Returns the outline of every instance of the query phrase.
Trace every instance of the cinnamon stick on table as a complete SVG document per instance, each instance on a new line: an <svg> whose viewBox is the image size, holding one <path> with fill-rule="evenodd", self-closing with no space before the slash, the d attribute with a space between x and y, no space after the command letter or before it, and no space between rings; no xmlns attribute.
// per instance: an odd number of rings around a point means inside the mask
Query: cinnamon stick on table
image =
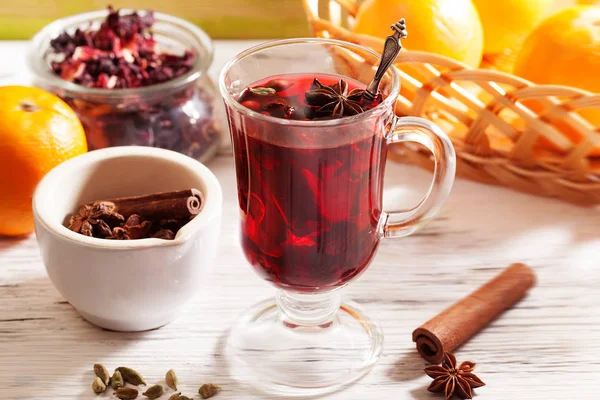
<svg viewBox="0 0 600 400"><path fill-rule="evenodd" d="M535 283L535 275L532 269L523 264L512 264L493 279L469 295L448 308L415 330L412 335L418 351L423 358L432 363L441 363L445 352L451 352L464 343L507 309L520 300Z"/></svg>
<svg viewBox="0 0 600 400"><path fill-rule="evenodd" d="M132 214L136 214L147 219L181 219L197 215L200 211L202 207L203 199L201 192L196 189L186 189L177 191L156 193L147 195L109 199L102 201L115 203L115 211L120 214L126 219Z"/></svg>

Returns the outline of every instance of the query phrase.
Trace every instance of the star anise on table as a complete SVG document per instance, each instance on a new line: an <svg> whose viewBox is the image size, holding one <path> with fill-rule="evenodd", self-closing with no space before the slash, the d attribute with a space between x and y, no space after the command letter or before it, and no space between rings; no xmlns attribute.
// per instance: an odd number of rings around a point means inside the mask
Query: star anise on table
<svg viewBox="0 0 600 400"><path fill-rule="evenodd" d="M350 116L358 114L364 111L360 102L365 90L356 88L348 92L348 84L345 80L341 79L335 84L331 86L324 85L315 78L311 87L311 90L307 92L305 96L307 105L317 107L314 111L317 117L332 117L336 118L346 116Z"/></svg>
<svg viewBox="0 0 600 400"><path fill-rule="evenodd" d="M106 237L111 235L112 231L108 222L113 221L124 221L123 216L116 212L114 203L108 202L96 202L91 205L84 205L80 207L78 214L71 217L68 228L73 231L91 237Z"/></svg>
<svg viewBox="0 0 600 400"><path fill-rule="evenodd" d="M457 368L455 355L445 352L443 361L441 366L431 366L424 369L427 375L434 379L430 386L428 387L428 391L433 392L437 392L444 391L446 400L449 400L454 394L463 399L472 399L473 394L472 389L480 387L486 384L474 374L472 373L476 364L469 361L464 361Z"/></svg>

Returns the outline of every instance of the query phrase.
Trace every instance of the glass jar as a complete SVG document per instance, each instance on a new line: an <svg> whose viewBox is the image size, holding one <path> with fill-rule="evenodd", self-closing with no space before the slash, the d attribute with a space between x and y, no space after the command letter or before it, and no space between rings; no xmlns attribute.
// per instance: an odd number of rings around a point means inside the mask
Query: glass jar
<svg viewBox="0 0 600 400"><path fill-rule="evenodd" d="M60 78L51 69L50 64L55 54L50 46L50 41L64 31L71 34L77 29L97 29L107 16L107 11L96 11L60 19L48 25L35 35L28 57L28 63L34 75L34 84L59 96L75 110L84 127L90 150L114 146L131 145L152 146L178 151L204 163L215 154L223 141L224 113L213 83L206 73L213 60L212 42L206 33L195 25L179 18L160 13L154 13L156 22L152 27L154 38L160 47L178 55L188 49L196 52L195 64L187 73L166 82L140 88L118 89L88 88ZM121 14L128 14L134 10L121 10Z"/></svg>

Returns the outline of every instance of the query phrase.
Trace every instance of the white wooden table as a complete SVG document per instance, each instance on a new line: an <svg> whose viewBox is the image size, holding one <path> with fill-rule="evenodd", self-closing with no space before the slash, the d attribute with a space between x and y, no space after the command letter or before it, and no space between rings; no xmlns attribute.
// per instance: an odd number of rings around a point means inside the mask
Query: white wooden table
<svg viewBox="0 0 600 400"><path fill-rule="evenodd" d="M479 399L600 399L600 216L598 210L586 209L459 179L447 205L437 220L413 237L382 243L377 258L368 271L347 289L345 294L362 304L383 326L386 338L384 355L371 373L351 388L327 397L333 399L442 399L425 391L431 380L421 370L426 364L418 355L410 338L413 329L487 280L516 260L531 264L540 280L529 296L456 352L460 361L468 359L478 363L476 372L488 385L476 391ZM209 381L223 385L224 390L216 399L250 399L271 398L240 384L230 377L223 355L224 339L240 312L275 291L258 277L245 262L238 241L238 215L233 159L224 155L209 164L223 186L225 205L219 253L209 289L200 293L180 319L158 330L142 333L118 333L101 330L81 319L48 280L33 236L22 240L0 239L0 399L94 399L90 386L93 379L92 365L98 361L111 368L124 364L138 369L151 381L159 381L170 367L177 370L184 392L194 394L201 383ZM409 166L388 165L385 196L386 204L407 206L416 202L429 183L429 173ZM0 84L27 83L28 77L24 69L24 42L0 43ZM214 76L226 60L252 43L248 42L217 42Z"/></svg>

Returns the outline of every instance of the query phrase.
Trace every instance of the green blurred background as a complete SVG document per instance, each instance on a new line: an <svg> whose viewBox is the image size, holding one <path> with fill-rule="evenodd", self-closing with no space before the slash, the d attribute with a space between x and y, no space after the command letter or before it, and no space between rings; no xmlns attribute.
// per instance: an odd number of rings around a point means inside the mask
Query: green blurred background
<svg viewBox="0 0 600 400"><path fill-rule="evenodd" d="M58 18L83 12L104 9L109 3L116 8L150 9L182 17L200 26L216 39L242 39L291 37L309 35L301 0L133 0L113 1L109 2L98 0L0 0L0 39L28 39L46 24Z"/></svg>

